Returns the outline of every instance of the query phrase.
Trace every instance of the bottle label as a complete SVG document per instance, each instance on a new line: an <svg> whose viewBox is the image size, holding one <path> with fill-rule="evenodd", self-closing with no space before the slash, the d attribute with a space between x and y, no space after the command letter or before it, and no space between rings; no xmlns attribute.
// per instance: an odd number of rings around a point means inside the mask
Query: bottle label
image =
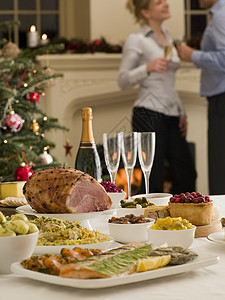
<svg viewBox="0 0 225 300"><path fill-rule="evenodd" d="M80 145L79 149L80 148L84 148L82 149L90 148L94 148L94 145L96 144L89 142L81 142Z"/></svg>

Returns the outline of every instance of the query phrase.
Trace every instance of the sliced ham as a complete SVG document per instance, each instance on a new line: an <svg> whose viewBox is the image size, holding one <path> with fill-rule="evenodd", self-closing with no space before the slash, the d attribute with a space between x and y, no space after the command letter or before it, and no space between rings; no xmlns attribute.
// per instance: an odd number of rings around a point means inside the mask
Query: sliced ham
<svg viewBox="0 0 225 300"><path fill-rule="evenodd" d="M99 182L89 175L81 171L70 168L60 167L59 168L47 169L34 173L24 185L23 192L30 206L39 213L84 213L102 211L110 209L112 205L111 199L105 190Z"/></svg>

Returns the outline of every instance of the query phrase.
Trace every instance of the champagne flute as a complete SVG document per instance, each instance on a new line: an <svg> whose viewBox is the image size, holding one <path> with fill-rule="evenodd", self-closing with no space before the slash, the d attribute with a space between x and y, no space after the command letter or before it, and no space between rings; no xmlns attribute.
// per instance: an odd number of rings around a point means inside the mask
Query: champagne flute
<svg viewBox="0 0 225 300"><path fill-rule="evenodd" d="M187 39L184 35L183 37L180 37L176 39L174 39L173 44L176 48L180 48L179 47L186 44L187 43Z"/></svg>
<svg viewBox="0 0 225 300"><path fill-rule="evenodd" d="M150 193L149 192L149 180L155 152L155 132L139 132L138 135L138 156L142 171L144 174L145 182L146 194Z"/></svg>
<svg viewBox="0 0 225 300"><path fill-rule="evenodd" d="M167 45L165 46L164 47L164 58L168 59L170 62L173 52L172 54L173 50L173 45ZM164 73L162 77L164 81L166 77L166 74L165 75Z"/></svg>
<svg viewBox="0 0 225 300"><path fill-rule="evenodd" d="M168 59L169 60L170 59L172 55L172 51L173 45L166 45L164 48L164 57Z"/></svg>
<svg viewBox="0 0 225 300"><path fill-rule="evenodd" d="M104 133L103 136L103 141L104 155L107 168L110 175L111 181L112 182L115 184L115 178L118 170L120 159L120 152L121 154L120 147L120 135L116 133Z"/></svg>
<svg viewBox="0 0 225 300"><path fill-rule="evenodd" d="M125 169L127 174L128 188L128 199L132 198L131 197L131 178L136 161L137 153L137 132L123 133L122 131L121 136L122 156L123 161Z"/></svg>

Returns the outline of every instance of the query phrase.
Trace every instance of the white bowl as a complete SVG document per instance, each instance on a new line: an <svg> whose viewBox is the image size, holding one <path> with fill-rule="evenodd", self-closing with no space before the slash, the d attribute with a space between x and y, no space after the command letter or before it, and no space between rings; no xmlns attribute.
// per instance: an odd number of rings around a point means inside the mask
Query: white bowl
<svg viewBox="0 0 225 300"><path fill-rule="evenodd" d="M114 205L113 204L113 208L117 208L120 207L120 201L123 200L126 194L124 191L123 192L115 193L107 193L110 197Z"/></svg>
<svg viewBox="0 0 225 300"><path fill-rule="evenodd" d="M36 246L38 238L38 234L39 232L38 231L33 233L24 235L20 235L12 237L0 237L0 261L1 259L0 268L0 274L6 274L11 273L10 267L12 263L17 262L18 262L31 256Z"/></svg>
<svg viewBox="0 0 225 300"><path fill-rule="evenodd" d="M145 197L148 200L154 204L154 205L159 206L164 206L168 205L169 199L174 195L167 193L152 193L148 194L138 194L131 197L132 199Z"/></svg>
<svg viewBox="0 0 225 300"><path fill-rule="evenodd" d="M139 241L140 242L145 242L149 239L148 238L147 228L153 224L155 220L151 219L151 221L146 223L130 224L124 224L108 223L110 236L112 236L115 241L122 243L127 243Z"/></svg>
<svg viewBox="0 0 225 300"><path fill-rule="evenodd" d="M196 228L194 225L194 227L190 229L180 230L157 230L149 228L147 229L148 235L148 243L152 243L156 246L160 246L166 243L170 246L179 245L185 248L189 248L192 244L194 240L195 232Z"/></svg>

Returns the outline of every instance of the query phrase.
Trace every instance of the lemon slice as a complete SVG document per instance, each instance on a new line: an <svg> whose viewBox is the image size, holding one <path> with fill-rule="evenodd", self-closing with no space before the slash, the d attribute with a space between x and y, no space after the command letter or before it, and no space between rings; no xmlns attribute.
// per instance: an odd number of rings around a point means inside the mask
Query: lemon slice
<svg viewBox="0 0 225 300"><path fill-rule="evenodd" d="M170 261L171 259L171 255L167 255L160 257L162 258L161 265L158 267L163 267L167 265Z"/></svg>
<svg viewBox="0 0 225 300"><path fill-rule="evenodd" d="M170 262L171 256L169 255L165 255L167 256L160 256L150 257L138 260L137 267L136 271L139 272L143 272L145 271L157 269L157 268L165 266Z"/></svg>
<svg viewBox="0 0 225 300"><path fill-rule="evenodd" d="M137 272L143 272L148 270L152 270L158 268L161 264L162 257L158 256L154 257L149 257L144 259L138 260L137 268Z"/></svg>

